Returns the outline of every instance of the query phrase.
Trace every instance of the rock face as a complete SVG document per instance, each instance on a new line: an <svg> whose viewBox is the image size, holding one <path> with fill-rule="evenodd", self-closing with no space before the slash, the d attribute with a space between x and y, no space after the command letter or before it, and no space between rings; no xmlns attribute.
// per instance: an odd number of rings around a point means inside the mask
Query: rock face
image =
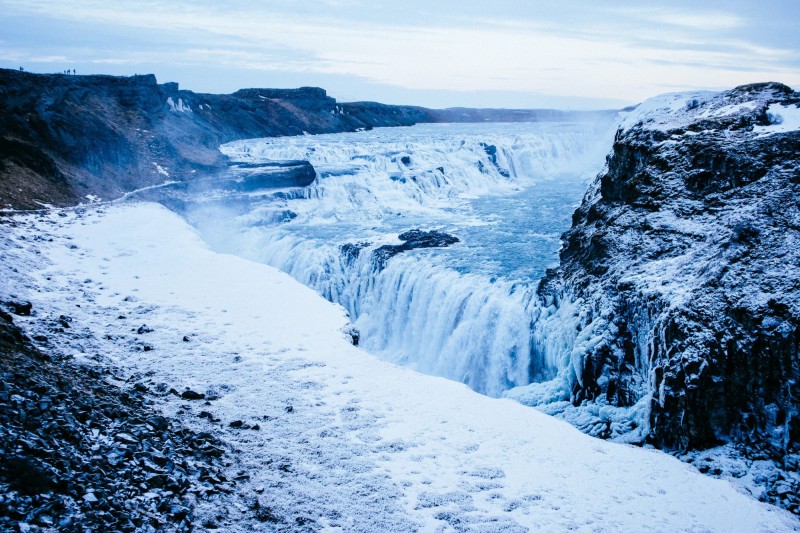
<svg viewBox="0 0 800 533"><path fill-rule="evenodd" d="M646 102L628 116L617 134L605 171L594 182L563 238L560 269L550 272L538 289L553 313L577 322L577 336L570 361L570 400L574 406L602 405L624 409L643 408L630 424L613 424L599 416L595 421L606 428L602 436L617 436L635 430L647 441L667 450L704 449L723 443L740 444L757 457L770 458L796 472L800 440L800 139L800 94L783 85L771 83L739 87L728 92L669 95Z"/></svg>
<svg viewBox="0 0 800 533"><path fill-rule="evenodd" d="M0 208L38 208L43 203L69 206L85 199L86 194L111 199L129 191L171 180L185 181L203 173L214 173L226 168L226 160L218 149L219 144L243 138L351 131L381 126L410 125L426 118L424 110L376 104L338 104L320 88L280 89L245 89L231 95L199 94L179 89L177 83L158 84L153 75L129 77L46 75L0 69Z"/></svg>

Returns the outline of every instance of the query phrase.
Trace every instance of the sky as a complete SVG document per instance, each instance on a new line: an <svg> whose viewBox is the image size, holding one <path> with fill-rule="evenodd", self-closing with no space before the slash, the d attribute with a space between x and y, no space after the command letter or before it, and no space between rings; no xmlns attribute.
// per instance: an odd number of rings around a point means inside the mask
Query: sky
<svg viewBox="0 0 800 533"><path fill-rule="evenodd" d="M698 89L719 90L753 82L780 81L800 90L800 0L660 0L502 0L484 1L460 0L270 0L266 1L162 0L0 0L0 66L38 72L59 72L72 67L79 73L126 75L155 73L160 82L174 81L195 92L228 93L244 87L274 87L321 86L340 101L369 100L440 108L458 106L485 107L588 109L622 107L662 93Z"/></svg>

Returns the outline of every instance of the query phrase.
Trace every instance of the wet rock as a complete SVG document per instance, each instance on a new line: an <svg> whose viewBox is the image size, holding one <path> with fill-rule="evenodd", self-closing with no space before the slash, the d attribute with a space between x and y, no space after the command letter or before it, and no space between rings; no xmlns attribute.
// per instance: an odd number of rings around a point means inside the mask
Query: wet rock
<svg viewBox="0 0 800 533"><path fill-rule="evenodd" d="M153 332L154 330L146 325L147 324L143 324L137 328L136 333L140 335Z"/></svg>
<svg viewBox="0 0 800 533"><path fill-rule="evenodd" d="M449 234L435 230L431 231L424 231L415 229L402 233L398 236L399 240L404 241L399 245L384 245L379 247L372 252L373 265L378 270L385 268L386 262L397 254L415 249L446 247L459 242L458 238Z"/></svg>

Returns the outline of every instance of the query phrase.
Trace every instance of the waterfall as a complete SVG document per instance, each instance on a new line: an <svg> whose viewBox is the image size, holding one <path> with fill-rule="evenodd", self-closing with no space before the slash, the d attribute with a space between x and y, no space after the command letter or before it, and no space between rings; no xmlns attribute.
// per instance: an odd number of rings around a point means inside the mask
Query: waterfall
<svg viewBox="0 0 800 533"><path fill-rule="evenodd" d="M538 338L535 323L543 314L534 290L545 268L556 264L560 233L568 227L571 211L603 157L603 137L590 125L558 124L492 125L436 125L386 129L358 133L239 141L222 147L231 160L245 164L279 160L309 160L318 172L315 183L294 193L268 195L253 205L251 196L246 213L198 207L187 216L214 248L277 267L346 309L361 335L361 346L380 357L428 373L460 381L480 392L494 396L537 379L551 379L564 369L563 347L572 343ZM443 230L462 241L447 248L405 251L384 262L376 262L374 251L384 245L398 244L397 234L415 228ZM538 255L527 257L529 239L540 240ZM542 199L546 190L561 203L553 207ZM536 356L549 341L553 356ZM532 203L539 210L532 214L524 210ZM513 239L522 243L514 249L506 244Z"/></svg>

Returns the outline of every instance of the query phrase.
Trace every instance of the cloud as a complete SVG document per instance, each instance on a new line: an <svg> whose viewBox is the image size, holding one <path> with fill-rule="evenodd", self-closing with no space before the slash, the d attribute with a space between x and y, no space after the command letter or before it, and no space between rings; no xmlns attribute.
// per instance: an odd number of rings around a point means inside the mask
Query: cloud
<svg viewBox="0 0 800 533"><path fill-rule="evenodd" d="M20 0L0 0L6 16L35 14L48 20L69 21L77 27L118 28L119 42L98 42L93 49L70 49L71 60L82 54L86 62L116 64L224 65L232 69L348 76L376 84L413 90L500 91L577 95L582 97L641 99L668 85L690 87L713 85L728 86L767 79L780 79L788 83L800 83L800 75L792 66L798 59L797 49L760 45L745 38L747 21L741 16L723 11L595 7L574 15L554 10L513 18L477 16L466 8L456 17L433 17L422 24L392 15L375 20L377 6L342 0L325 0L301 4L285 1L270 2L268 6L240 2L221 6L211 2L117 1L112 4L92 0L27 2ZM147 31L155 44L126 40L125 35ZM48 36L41 36L41 50L29 49L31 58L47 50ZM408 2L423 10L423 2Z"/></svg>
<svg viewBox="0 0 800 533"><path fill-rule="evenodd" d="M643 22L645 26L649 26L653 23L706 32L715 32L723 30L730 30L745 27L746 19L729 12L717 11L705 11L673 10L665 8L621 8L613 10L620 14L628 16Z"/></svg>

